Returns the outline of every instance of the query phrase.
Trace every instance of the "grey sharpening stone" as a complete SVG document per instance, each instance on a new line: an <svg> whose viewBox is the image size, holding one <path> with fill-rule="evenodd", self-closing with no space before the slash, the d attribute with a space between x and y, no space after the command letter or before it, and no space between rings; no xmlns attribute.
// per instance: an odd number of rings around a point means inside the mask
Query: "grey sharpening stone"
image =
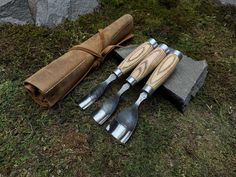
<svg viewBox="0 0 236 177"><path fill-rule="evenodd" d="M202 87L206 78L208 71L208 65L206 61L207 60L197 61L187 56L185 54L184 56L177 66L174 72L163 85L161 89L163 92L164 96L170 100L181 112L184 112L190 101L193 96L194 98L201 87ZM121 48L114 50L115 56L117 59L122 60L138 46L136 45L132 45L124 48Z"/></svg>

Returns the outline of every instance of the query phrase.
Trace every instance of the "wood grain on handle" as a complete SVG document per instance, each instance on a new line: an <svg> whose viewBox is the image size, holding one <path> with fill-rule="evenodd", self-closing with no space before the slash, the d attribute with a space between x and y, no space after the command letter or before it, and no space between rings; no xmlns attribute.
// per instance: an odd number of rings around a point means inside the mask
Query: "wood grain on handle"
<svg viewBox="0 0 236 177"><path fill-rule="evenodd" d="M141 61L131 74L131 78L132 76L138 83L141 80L154 70L159 63L165 58L166 54L164 50L160 48L157 48L154 50L149 54L145 57L145 59Z"/></svg>
<svg viewBox="0 0 236 177"><path fill-rule="evenodd" d="M152 74L148 80L146 84L152 87L153 90L156 90L159 86L163 84L164 82L171 74L175 69L180 59L174 54L170 54L165 58L163 60L157 67Z"/></svg>
<svg viewBox="0 0 236 177"><path fill-rule="evenodd" d="M138 47L126 57L118 67L122 72L124 74L130 71L143 60L146 55L150 53L153 49L152 45L148 42L146 42L144 43Z"/></svg>

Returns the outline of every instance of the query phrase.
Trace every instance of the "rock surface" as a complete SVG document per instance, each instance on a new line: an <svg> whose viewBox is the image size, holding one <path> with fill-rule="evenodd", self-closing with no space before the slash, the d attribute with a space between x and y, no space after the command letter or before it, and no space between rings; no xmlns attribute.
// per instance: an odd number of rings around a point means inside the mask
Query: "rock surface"
<svg viewBox="0 0 236 177"><path fill-rule="evenodd" d="M31 3L36 6L31 8L33 11L33 15L35 12L35 21L36 25L52 27L57 25L61 23L66 19L74 20L76 19L81 15L92 12L99 6L99 3L95 0L37 0L37 3Z"/></svg>
<svg viewBox="0 0 236 177"><path fill-rule="evenodd" d="M81 15L93 12L97 8L100 6L97 0L0 0L0 23L24 24L29 23L34 23L39 26L44 26L53 27L61 23L66 19L73 20L77 19Z"/></svg>
<svg viewBox="0 0 236 177"><path fill-rule="evenodd" d="M228 4L236 6L236 0L219 0L222 4L227 5Z"/></svg>
<svg viewBox="0 0 236 177"><path fill-rule="evenodd" d="M17 24L21 25L29 23L33 23L33 19L30 12L28 4L28 0L1 0L0 3L0 23L8 23Z"/></svg>
<svg viewBox="0 0 236 177"><path fill-rule="evenodd" d="M192 97L195 97L197 93L202 86L206 78L208 71L208 66L206 61L204 60L200 61L196 61L189 57L185 55L184 56L182 60L181 60L177 66L176 70L174 72L170 77L163 85L161 89L163 93L169 100L173 102L176 107L182 112L184 112ZM116 49L115 52L116 57L122 60L131 52L137 47L137 45L133 45L125 48Z"/></svg>
<svg viewBox="0 0 236 177"><path fill-rule="evenodd" d="M202 87L207 75L208 71L208 66L206 61L204 60L200 61L196 61L189 57L185 55L184 55L183 59L178 64L176 69L169 79L165 82L163 86L165 91L172 100L171 101L183 112L184 112L192 97L195 97L200 88Z"/></svg>

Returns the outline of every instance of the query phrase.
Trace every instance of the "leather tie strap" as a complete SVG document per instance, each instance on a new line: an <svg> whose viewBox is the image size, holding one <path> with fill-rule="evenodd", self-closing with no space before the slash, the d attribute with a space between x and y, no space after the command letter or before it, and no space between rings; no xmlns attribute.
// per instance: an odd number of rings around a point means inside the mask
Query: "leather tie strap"
<svg viewBox="0 0 236 177"><path fill-rule="evenodd" d="M106 56L116 47L120 48L124 46L121 46L120 44L132 38L134 35L130 33L117 44L115 45L110 45L105 48L104 47L104 39L103 30L101 29L98 30L100 39L100 45L101 45L103 50L99 53L96 51L95 51L88 46L84 46L78 45L73 47L68 51L73 50L80 50L88 53L96 57L96 61L94 63L94 67L98 67L103 61Z"/></svg>

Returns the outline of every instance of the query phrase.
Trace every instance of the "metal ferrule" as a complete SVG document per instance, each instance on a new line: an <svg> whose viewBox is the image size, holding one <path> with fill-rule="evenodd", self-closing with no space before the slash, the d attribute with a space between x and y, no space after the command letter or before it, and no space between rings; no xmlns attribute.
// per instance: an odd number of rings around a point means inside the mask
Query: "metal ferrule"
<svg viewBox="0 0 236 177"><path fill-rule="evenodd" d="M154 49L158 46L158 45L157 41L153 38L150 38L148 41L152 46Z"/></svg>
<svg viewBox="0 0 236 177"><path fill-rule="evenodd" d="M165 44L161 44L157 46L159 47L157 48L161 48L165 53L169 53L170 51L169 47Z"/></svg>
<svg viewBox="0 0 236 177"><path fill-rule="evenodd" d="M182 51L181 53L179 50L174 50L170 52L170 54L174 54L181 60L183 57Z"/></svg>
<svg viewBox="0 0 236 177"><path fill-rule="evenodd" d="M152 87L146 84L142 89L144 91L148 93L148 95L151 95L154 91Z"/></svg>
<svg viewBox="0 0 236 177"><path fill-rule="evenodd" d="M137 82L132 76L129 76L126 80L130 85L134 86Z"/></svg>
<svg viewBox="0 0 236 177"><path fill-rule="evenodd" d="M122 75L122 71L118 68L114 70L113 73L118 77L120 77Z"/></svg>

